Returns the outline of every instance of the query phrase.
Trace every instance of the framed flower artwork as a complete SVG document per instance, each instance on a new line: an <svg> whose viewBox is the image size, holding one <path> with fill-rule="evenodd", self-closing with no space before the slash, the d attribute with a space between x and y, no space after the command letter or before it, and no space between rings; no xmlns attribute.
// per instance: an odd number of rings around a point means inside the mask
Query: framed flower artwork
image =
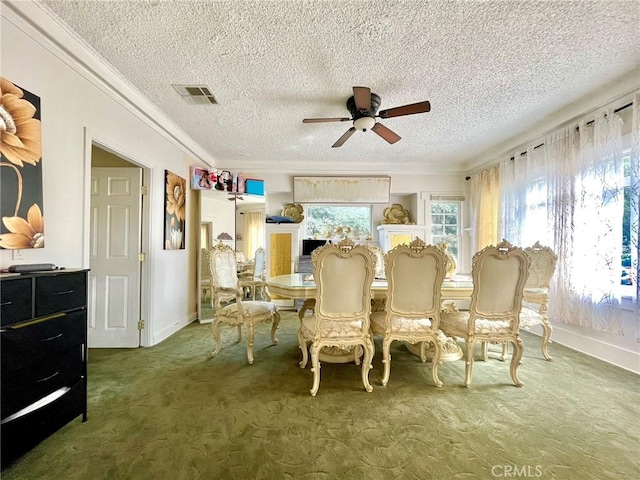
<svg viewBox="0 0 640 480"><path fill-rule="evenodd" d="M185 249L186 199L186 180L172 172L165 170L165 210L164 233L164 249L168 250L181 249Z"/></svg>
<svg viewBox="0 0 640 480"><path fill-rule="evenodd" d="M2 120L2 140L0 144L0 196L0 216L2 220L0 227L0 248L15 249L43 248L45 244L44 227L43 191L40 97L0 76L0 89Z"/></svg>

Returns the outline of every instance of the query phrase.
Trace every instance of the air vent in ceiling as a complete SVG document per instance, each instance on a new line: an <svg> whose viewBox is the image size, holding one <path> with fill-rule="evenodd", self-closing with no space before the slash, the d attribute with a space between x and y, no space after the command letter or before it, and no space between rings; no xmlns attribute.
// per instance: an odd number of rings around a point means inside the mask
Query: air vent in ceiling
<svg viewBox="0 0 640 480"><path fill-rule="evenodd" d="M190 104L205 105L214 105L219 104L206 85L171 85L185 101Z"/></svg>

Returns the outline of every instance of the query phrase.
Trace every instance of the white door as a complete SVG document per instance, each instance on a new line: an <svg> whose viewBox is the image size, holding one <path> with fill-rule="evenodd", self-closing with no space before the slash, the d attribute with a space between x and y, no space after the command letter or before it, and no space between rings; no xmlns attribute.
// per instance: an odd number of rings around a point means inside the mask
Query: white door
<svg viewBox="0 0 640 480"><path fill-rule="evenodd" d="M139 340L138 322L140 318L140 274L141 268L138 256L140 250L141 200L142 168L103 168L92 168L91 193L91 244L90 261L88 347L94 347L113 348L139 347Z"/></svg>

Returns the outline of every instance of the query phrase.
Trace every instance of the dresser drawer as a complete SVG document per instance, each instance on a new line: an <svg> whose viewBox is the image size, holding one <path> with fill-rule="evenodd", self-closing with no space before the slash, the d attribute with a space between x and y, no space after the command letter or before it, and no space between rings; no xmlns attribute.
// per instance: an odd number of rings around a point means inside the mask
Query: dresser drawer
<svg viewBox="0 0 640 480"><path fill-rule="evenodd" d="M87 301L87 285L86 274L82 272L69 274L53 274L40 276L36 278L35 294L35 316L38 317L65 310L72 309L78 307L85 306Z"/></svg>
<svg viewBox="0 0 640 480"><path fill-rule="evenodd" d="M32 286L32 278L18 278L3 282L0 291L0 324L3 326L23 321L32 318L32 296L31 292Z"/></svg>
<svg viewBox="0 0 640 480"><path fill-rule="evenodd" d="M61 355L45 359L26 368L2 375L1 386L3 392L1 405L3 418L4 418L33 403L63 386L69 386L74 384L83 377L83 348L79 345Z"/></svg>
<svg viewBox="0 0 640 480"><path fill-rule="evenodd" d="M40 360L66 351L75 346L79 348L86 342L86 311L82 310L65 314L43 321L34 323L21 327L5 329L0 335L1 349L2 373L14 371L25 367Z"/></svg>
<svg viewBox="0 0 640 480"><path fill-rule="evenodd" d="M82 414L84 422L86 418L86 381L82 379L72 386L63 396L44 406L3 424L0 429L1 463L3 469L23 454L63 426Z"/></svg>

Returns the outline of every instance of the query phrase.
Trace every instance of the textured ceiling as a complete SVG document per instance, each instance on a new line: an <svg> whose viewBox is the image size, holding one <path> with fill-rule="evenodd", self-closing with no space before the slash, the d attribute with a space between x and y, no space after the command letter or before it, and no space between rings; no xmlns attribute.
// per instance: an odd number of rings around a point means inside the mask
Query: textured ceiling
<svg viewBox="0 0 640 480"><path fill-rule="evenodd" d="M640 64L640 3L636 1L343 1L99 1L43 0L43 8L53 12L214 158L216 165L239 168L308 171L464 171L470 159L493 146L526 131L551 114L612 81ZM351 122L302 124L303 117L349 117L345 104L354 86L367 86L382 98L381 110L429 99L432 112L380 121L403 138L391 146L373 132L356 132L340 149L330 147L349 127ZM171 84L207 84L220 104L215 106L189 105L176 93Z"/></svg>

